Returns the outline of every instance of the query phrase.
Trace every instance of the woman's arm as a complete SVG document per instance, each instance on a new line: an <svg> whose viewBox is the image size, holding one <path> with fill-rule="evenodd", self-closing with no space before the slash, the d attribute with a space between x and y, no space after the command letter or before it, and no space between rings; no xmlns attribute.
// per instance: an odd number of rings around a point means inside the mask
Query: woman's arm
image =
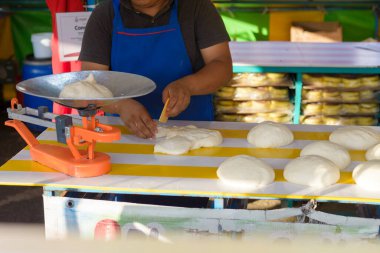
<svg viewBox="0 0 380 253"><path fill-rule="evenodd" d="M201 95L213 93L219 89L222 86L226 85L232 77L232 62L228 42L223 42L207 48L200 50L205 63L205 66L197 72L191 75L186 76L169 84L163 91L163 103L170 96L170 102L168 108L168 115L172 117L176 116L187 108L190 102L191 96L196 95Z"/></svg>
<svg viewBox="0 0 380 253"><path fill-rule="evenodd" d="M121 119L130 131L136 135L142 138L153 138L155 135L157 130L157 126L155 122L151 118L145 107L138 102L132 99L125 99L112 104L102 107L102 110L108 113L119 114ZM91 62L82 62L82 70L109 70L109 66Z"/></svg>

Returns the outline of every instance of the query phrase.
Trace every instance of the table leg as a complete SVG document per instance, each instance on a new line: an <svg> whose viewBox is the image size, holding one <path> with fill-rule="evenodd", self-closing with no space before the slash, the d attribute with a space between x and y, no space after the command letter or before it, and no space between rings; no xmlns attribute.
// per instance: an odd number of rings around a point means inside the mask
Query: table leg
<svg viewBox="0 0 380 253"><path fill-rule="evenodd" d="M216 209L224 209L224 199L222 198L215 198L213 201L213 208Z"/></svg>
<svg viewBox="0 0 380 253"><path fill-rule="evenodd" d="M303 87L302 80L302 73L298 72L297 71L295 85L295 90L294 115L293 123L295 124L299 124L300 123L300 119L302 100L302 85Z"/></svg>

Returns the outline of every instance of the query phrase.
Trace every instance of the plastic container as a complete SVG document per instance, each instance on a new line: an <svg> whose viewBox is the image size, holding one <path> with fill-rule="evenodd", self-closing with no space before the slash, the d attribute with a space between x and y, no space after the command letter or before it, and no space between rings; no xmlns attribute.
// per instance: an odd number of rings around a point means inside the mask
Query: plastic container
<svg viewBox="0 0 380 253"><path fill-rule="evenodd" d="M24 64L22 70L22 79L25 80L32 78L48 75L52 74L52 66L51 59L43 60L37 59L32 55L28 55L24 61ZM23 106L32 108L36 109L40 106L47 106L52 113L53 102L47 99L42 98L25 94L23 94ZM36 125L28 124L28 127L32 130L39 131L43 131L45 128Z"/></svg>
<svg viewBox="0 0 380 253"><path fill-rule="evenodd" d="M34 57L37 59L44 59L51 58L52 56L51 45L51 41L52 33L35 33L37 34L32 34L31 39L31 40L33 47Z"/></svg>

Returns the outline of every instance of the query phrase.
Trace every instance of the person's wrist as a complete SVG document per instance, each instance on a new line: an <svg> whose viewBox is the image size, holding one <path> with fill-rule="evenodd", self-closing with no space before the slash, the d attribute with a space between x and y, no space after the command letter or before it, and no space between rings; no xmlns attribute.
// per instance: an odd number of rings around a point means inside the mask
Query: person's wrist
<svg viewBox="0 0 380 253"><path fill-rule="evenodd" d="M192 92L192 86L193 88L192 81L192 77L191 75L189 76L185 76L187 77L183 78L179 84L180 84L181 88L185 90L185 92L191 96L193 95Z"/></svg>
<svg viewBox="0 0 380 253"><path fill-rule="evenodd" d="M120 114L120 102L116 102L116 104L115 102L112 109L113 111L113 113L118 114Z"/></svg>
<svg viewBox="0 0 380 253"><path fill-rule="evenodd" d="M126 100L122 100L117 102L110 105L109 109L110 113L119 114L121 114L122 110L122 108L124 108L128 103L128 101L126 101L130 99L125 99Z"/></svg>

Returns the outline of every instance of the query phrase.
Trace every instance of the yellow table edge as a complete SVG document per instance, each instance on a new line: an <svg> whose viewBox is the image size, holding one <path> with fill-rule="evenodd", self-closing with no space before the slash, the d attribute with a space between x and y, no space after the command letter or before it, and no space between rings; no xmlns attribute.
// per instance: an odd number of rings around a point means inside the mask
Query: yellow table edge
<svg viewBox="0 0 380 253"><path fill-rule="evenodd" d="M232 197L241 198L254 198L281 199L302 200L306 200L313 199L323 201L336 201L340 202L361 203L380 203L380 199L364 198L339 197L333 196L326 197L309 195L307 196L299 195L295 195L267 194L228 193L202 192L204 191L189 191L167 190L142 189L136 188L98 187L75 186L71 185L59 185L51 184L47 185L43 184L14 183L10 182L6 183L1 183L0 181L0 185L9 186L25 186L42 187L55 188L55 190L63 190L76 189L97 191L110 193L110 191L115 192L122 193L120 192L128 193L132 193L162 195L172 195L174 194L182 196L200 196L214 198Z"/></svg>

